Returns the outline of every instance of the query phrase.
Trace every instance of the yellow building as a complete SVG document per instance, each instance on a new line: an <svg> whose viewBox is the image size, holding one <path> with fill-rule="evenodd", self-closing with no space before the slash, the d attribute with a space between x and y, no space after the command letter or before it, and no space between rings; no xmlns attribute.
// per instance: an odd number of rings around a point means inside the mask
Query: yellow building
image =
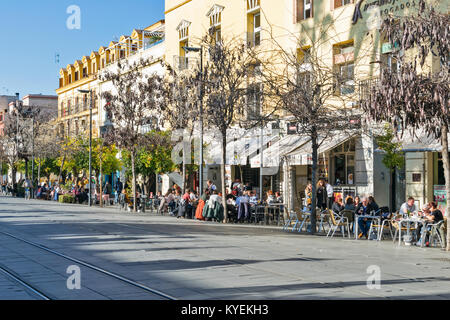
<svg viewBox="0 0 450 320"><path fill-rule="evenodd" d="M76 136L89 134L89 117L90 99L89 94L80 93L78 90L92 90L93 94L92 108L93 118L92 122L93 132L93 138L98 137L100 133L100 128L104 122L104 114L101 102L101 95L103 83L98 80L99 73L111 67L119 61L123 59L130 59L138 55L147 54L150 49L163 42L164 36L164 19L142 30L138 29L132 30L131 36L122 35L118 41L112 41L106 46L102 46L96 51L92 51L89 56L85 56L64 68L60 70L59 88L56 91L58 98L58 120L59 134L62 136Z"/></svg>
<svg viewBox="0 0 450 320"><path fill-rule="evenodd" d="M397 50L389 46L378 30L382 19L389 14L400 16L417 10L418 0L367 0L363 1L343 0L237 0L233 1L217 0L165 0L166 38L166 62L179 70L196 67L198 60L198 52L185 53L184 46L198 46L202 37L214 26L217 38L236 38L248 47L256 47L268 52L276 47L275 42L286 52L299 52L298 58L303 59L303 53L312 50L324 66L341 75L342 81L334 83L335 95L327 102L338 110L343 108L350 109L357 115L361 113L358 107L358 101L379 76L380 64L384 63L393 68L398 67L391 51ZM379 153L372 132L368 135L360 132L350 136L337 135L325 142L320 151L319 176L328 179L338 194L375 195L379 205L389 205L389 172L381 162L383 155ZM273 163L269 156L283 157L279 172L266 178L265 189L283 190L291 208L300 207L306 183L311 177L311 148L304 139L296 135L289 135L289 114L283 114L281 136L271 143L279 148L279 152L273 152L270 147L266 149L263 163ZM419 206L429 200L435 172L427 164L433 162L425 156L422 161L424 167L420 181L427 191L416 192L410 185L411 176L399 177L397 192L404 196L398 201L403 201L407 193L416 196ZM258 187L259 155L250 155L248 163L255 168L244 170L243 179ZM448 12L448 1L430 1L439 10ZM434 68L438 61L430 59L427 68ZM231 170L233 177L239 177L238 171Z"/></svg>

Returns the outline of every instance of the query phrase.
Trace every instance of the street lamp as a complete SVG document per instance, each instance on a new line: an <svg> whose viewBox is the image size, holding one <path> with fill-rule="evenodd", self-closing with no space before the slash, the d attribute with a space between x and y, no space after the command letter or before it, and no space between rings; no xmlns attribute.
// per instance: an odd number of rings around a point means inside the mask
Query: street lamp
<svg viewBox="0 0 450 320"><path fill-rule="evenodd" d="M85 94L90 94L90 103L89 108L90 112L89 117L89 199L88 197L89 206L92 206L92 183L91 178L92 180L92 109L93 95L93 91L91 90L82 90L78 89L78 92Z"/></svg>
<svg viewBox="0 0 450 320"><path fill-rule="evenodd" d="M197 47L190 47L184 46L182 47L186 53L193 52L200 52L200 74L201 78L200 97L200 152L200 158L199 181L199 194L201 195L203 192L203 46Z"/></svg>

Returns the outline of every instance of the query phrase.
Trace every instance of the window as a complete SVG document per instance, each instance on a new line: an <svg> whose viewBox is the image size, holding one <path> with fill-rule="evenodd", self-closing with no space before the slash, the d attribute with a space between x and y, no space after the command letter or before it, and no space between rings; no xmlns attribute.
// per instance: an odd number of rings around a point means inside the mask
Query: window
<svg viewBox="0 0 450 320"><path fill-rule="evenodd" d="M331 158L333 171L333 176L332 176L334 185L353 185L355 182L355 159L356 141L355 139L351 139L332 150L331 154Z"/></svg>
<svg viewBox="0 0 450 320"><path fill-rule="evenodd" d="M94 61L93 66L93 72L94 74L97 70L96 69L96 64Z"/></svg>
<svg viewBox="0 0 450 320"><path fill-rule="evenodd" d="M122 49L120 51L120 59L121 59L125 58L125 51L126 50Z"/></svg>
<svg viewBox="0 0 450 320"><path fill-rule="evenodd" d="M260 13L254 15L254 45L256 46L260 45L261 37L261 17Z"/></svg>
<svg viewBox="0 0 450 320"><path fill-rule="evenodd" d="M83 68L83 78L87 77L88 75L87 68L85 68L87 67Z"/></svg>
<svg viewBox="0 0 450 320"><path fill-rule="evenodd" d="M399 50L400 45L397 41L392 47L391 43L387 42L382 45L381 50L382 55L381 58L382 66L388 70L390 72L399 72L400 67L400 63L399 59L402 55L403 51Z"/></svg>
<svg viewBox="0 0 450 320"><path fill-rule="evenodd" d="M353 3L353 0L333 0L334 2L334 8L339 8L337 7L345 6L345 5Z"/></svg>
<svg viewBox="0 0 450 320"><path fill-rule="evenodd" d="M247 91L247 115L248 119L254 119L258 117L261 113L261 109L262 89L262 85L259 83L253 83L248 86Z"/></svg>
<svg viewBox="0 0 450 320"><path fill-rule="evenodd" d="M261 15L259 11L257 13L251 14L248 15L249 27L247 34L247 47L251 48L252 47L259 46L261 42Z"/></svg>
<svg viewBox="0 0 450 320"><path fill-rule="evenodd" d="M297 69L297 84L301 84L305 86L309 86L311 83L311 51L309 46L298 49L297 53L297 57L299 64L300 62L299 69L298 71Z"/></svg>
<svg viewBox="0 0 450 320"><path fill-rule="evenodd" d="M79 77L79 74L77 70L75 73L75 81L78 81Z"/></svg>
<svg viewBox="0 0 450 320"><path fill-rule="evenodd" d="M105 58L103 58L102 61L102 68L106 67L105 66Z"/></svg>
<svg viewBox="0 0 450 320"><path fill-rule="evenodd" d="M338 95L343 95L350 94L354 93L355 89L354 66L354 51L353 40L344 44L340 44L333 46L334 59L335 85L335 93Z"/></svg>
<svg viewBox="0 0 450 320"><path fill-rule="evenodd" d="M313 0L296 0L296 17L297 17L296 21L299 22L299 21L313 17Z"/></svg>

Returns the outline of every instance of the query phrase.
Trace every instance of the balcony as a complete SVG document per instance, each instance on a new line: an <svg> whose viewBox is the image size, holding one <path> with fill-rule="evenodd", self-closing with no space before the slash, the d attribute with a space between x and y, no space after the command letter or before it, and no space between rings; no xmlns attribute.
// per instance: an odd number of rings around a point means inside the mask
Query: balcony
<svg viewBox="0 0 450 320"><path fill-rule="evenodd" d="M359 98L361 101L368 100L370 97L371 90L379 84L379 78L372 78L368 79L359 81Z"/></svg>
<svg viewBox="0 0 450 320"><path fill-rule="evenodd" d="M192 70L199 67L200 62L199 58L192 57L178 56L174 56L174 63L173 63L175 70L179 71L188 70Z"/></svg>

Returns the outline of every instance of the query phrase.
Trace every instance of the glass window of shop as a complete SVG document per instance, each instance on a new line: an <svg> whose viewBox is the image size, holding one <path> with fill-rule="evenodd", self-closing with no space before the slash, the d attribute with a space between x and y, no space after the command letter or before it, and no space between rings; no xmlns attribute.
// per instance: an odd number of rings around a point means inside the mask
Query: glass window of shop
<svg viewBox="0 0 450 320"><path fill-rule="evenodd" d="M355 163L355 152L356 140L352 139L334 148L330 153L331 167L331 183L334 185L354 185Z"/></svg>
<svg viewBox="0 0 450 320"><path fill-rule="evenodd" d="M445 185L445 180L443 164L442 153L438 153L436 154L435 155L435 163L437 162L437 166L435 165L434 179L434 184L437 185Z"/></svg>

